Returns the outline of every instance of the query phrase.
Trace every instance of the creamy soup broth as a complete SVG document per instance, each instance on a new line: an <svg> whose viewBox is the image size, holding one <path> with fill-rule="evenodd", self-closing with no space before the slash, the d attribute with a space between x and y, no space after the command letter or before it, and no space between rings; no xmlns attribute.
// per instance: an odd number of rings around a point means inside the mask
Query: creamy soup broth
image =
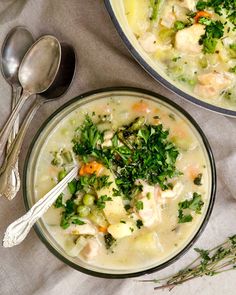
<svg viewBox="0 0 236 295"><path fill-rule="evenodd" d="M83 235L76 231L81 225L75 224L65 225L66 229L60 226L63 209L52 206L44 216L43 221L52 236L68 255L75 257L81 261L100 268L121 270L144 269L152 265L157 265L184 247L199 227L208 205L210 185L209 167L204 148L192 126L182 116L164 105L149 100L131 97L106 98L88 103L75 110L59 123L44 143L37 161L34 183L35 195L38 200L57 183L62 166L51 165L55 158L55 153L62 150L72 151L74 143L72 143L76 128L82 124L87 113L94 122L101 122L97 125L100 130L114 131L119 127L130 123L138 117L145 118L145 124L163 124L164 130L169 130L168 140L176 145L179 152L176 162L176 169L181 172L180 175L170 178L171 186L163 191L159 185L151 185L141 181L143 192L139 192L135 205L131 202L131 209L126 211L127 217L122 213L118 220L113 221L106 209L98 209L105 215L105 226L102 227L85 217L79 219L88 223L96 230ZM179 223L180 203L186 201L191 201L195 192L201 196L200 212L189 209L183 209L182 213L192 216L192 220L187 222ZM122 201L122 207L128 202L121 197L114 197L108 187L105 192L112 200L105 202L105 207L109 205L114 201L113 207L116 206L117 198ZM104 236L110 232L116 237L115 242L108 250L104 241ZM70 166L75 162L82 164L77 155L72 152L74 162L64 167L69 170ZM64 202L72 196L67 189L64 193ZM95 249L93 254L86 243L92 239L93 241L90 246ZM109 169L104 168L102 174L109 175ZM143 209L137 208L137 202L142 203ZM75 242L82 236L79 246ZM78 198L82 199L79 191L77 192ZM127 224L129 224L130 234L127 228ZM102 194L98 192L97 198ZM140 228L136 225L138 220ZM115 180L110 176L109 180ZM120 223L124 228L120 229ZM124 212L124 208L120 211Z"/></svg>
<svg viewBox="0 0 236 295"><path fill-rule="evenodd" d="M169 78L187 92L208 102L226 108L236 110L236 94L235 90L236 80L236 34L235 3L231 2L231 8L224 8L229 6L226 1L214 2L217 4L210 4L211 1L185 0L162 0L158 1L148 0L123 0L124 10L129 26L137 39L142 50L151 57L158 67L162 69Z"/></svg>

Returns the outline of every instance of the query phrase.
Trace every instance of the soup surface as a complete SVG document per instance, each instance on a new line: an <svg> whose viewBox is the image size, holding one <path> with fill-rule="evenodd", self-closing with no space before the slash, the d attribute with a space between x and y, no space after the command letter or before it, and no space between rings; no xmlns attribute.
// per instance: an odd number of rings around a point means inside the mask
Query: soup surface
<svg viewBox="0 0 236 295"><path fill-rule="evenodd" d="M138 0L123 0L125 13L130 27L142 48L157 64L168 76L189 93L210 103L225 108L236 110L236 18L236 2L227 0L214 1L208 0L203 1L193 0Z"/></svg>
<svg viewBox="0 0 236 295"><path fill-rule="evenodd" d="M209 165L203 143L193 127L182 115L163 103L132 97L108 97L86 103L65 117L50 134L42 147L37 161L34 182L34 190L37 200L41 197L60 181L75 164L79 165L77 178L68 184L68 188L60 195L55 203L42 218L49 232L67 254L91 266L107 269L128 271L147 268L162 262L182 249L198 230L208 206L210 186Z"/></svg>

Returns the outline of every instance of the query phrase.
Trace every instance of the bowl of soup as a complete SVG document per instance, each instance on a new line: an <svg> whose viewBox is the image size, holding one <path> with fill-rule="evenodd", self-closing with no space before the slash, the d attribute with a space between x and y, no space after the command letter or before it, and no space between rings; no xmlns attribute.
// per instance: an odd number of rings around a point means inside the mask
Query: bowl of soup
<svg viewBox="0 0 236 295"><path fill-rule="evenodd" d="M78 168L78 176L69 183L67 187L58 197L54 204L36 224L34 228L40 238L54 255L70 266L82 272L96 276L112 278L132 277L159 270L174 262L190 248L204 229L209 218L214 204L216 185L216 174L213 156L207 139L193 118L177 105L160 95L145 90L130 88L112 88L87 93L73 99L64 105L46 120L34 138L28 153L24 170L24 181L23 188L25 204L28 209L58 183L76 164Z"/></svg>
<svg viewBox="0 0 236 295"><path fill-rule="evenodd" d="M236 37L235 2L228 5L225 0L220 2L192 0L170 0L164 1L142 0L138 1L134 0L105 0L105 5L118 32L132 55L151 76L170 90L193 103L200 106L225 115L236 116Z"/></svg>

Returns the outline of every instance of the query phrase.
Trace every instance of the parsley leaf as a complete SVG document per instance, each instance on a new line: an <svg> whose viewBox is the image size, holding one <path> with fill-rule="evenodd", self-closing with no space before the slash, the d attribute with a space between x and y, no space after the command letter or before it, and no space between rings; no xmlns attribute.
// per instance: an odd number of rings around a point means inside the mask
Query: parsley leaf
<svg viewBox="0 0 236 295"><path fill-rule="evenodd" d="M141 210L143 210L143 202L139 200L139 202L138 200L135 204L136 209L140 211Z"/></svg>
<svg viewBox="0 0 236 295"><path fill-rule="evenodd" d="M188 209L193 211L198 214L201 214L201 209L204 204L204 203L202 200L202 199L201 195L195 192L194 191L192 199L183 201L178 204L179 209L178 210L179 214L178 215L178 223L182 223L191 222L193 218L191 214L184 214L184 210Z"/></svg>
<svg viewBox="0 0 236 295"><path fill-rule="evenodd" d="M106 234L105 233L104 238L105 244L107 249L109 249L113 246L116 241L110 233Z"/></svg>
<svg viewBox="0 0 236 295"><path fill-rule="evenodd" d="M107 201L112 201L112 198L107 196L108 195L103 195L99 197L96 203L96 204L99 210L100 209L104 209Z"/></svg>
<svg viewBox="0 0 236 295"><path fill-rule="evenodd" d="M64 195L62 192L58 197L54 204L55 209L56 208L59 208L64 207L63 201L63 197Z"/></svg>

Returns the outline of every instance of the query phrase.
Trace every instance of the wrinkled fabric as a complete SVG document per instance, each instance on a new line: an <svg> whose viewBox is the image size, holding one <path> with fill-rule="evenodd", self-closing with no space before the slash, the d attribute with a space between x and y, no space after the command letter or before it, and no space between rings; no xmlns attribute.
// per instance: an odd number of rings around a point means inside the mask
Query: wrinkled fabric
<svg viewBox="0 0 236 295"><path fill-rule="evenodd" d="M236 119L228 118L200 108L182 99L169 91L151 78L134 60L128 52L117 33L107 13L102 0L0 0L0 45L2 45L4 38L9 30L17 25L23 25L29 28L36 37L46 33L53 34L63 41L69 42L75 47L78 59L77 72L71 88L62 99L43 106L36 115L26 136L20 158L21 175L28 147L35 133L46 118L61 105L77 95L94 89L113 86L134 86L148 89L166 96L181 106L193 116L205 133L212 147L216 161L218 173L218 185L216 203L210 221L195 246L207 248L214 246L221 242L228 236L236 233L236 202L233 198L236 194ZM66 265L50 253L32 230L24 242L19 246L9 249L0 248L0 295L91 295L134 295L169 294L167 290L159 292L153 290L154 284L140 283L136 279L114 280L108 280L92 277L81 273ZM235 272L229 272L220 276L197 279L175 288L170 294L180 295L212 295L219 294L230 295L235 294ZM1 240L8 224L23 214L25 210L23 202L22 191L17 196L12 202L0 197L0 236ZM0 126L4 123L10 111L10 87L0 75ZM195 256L193 247L187 254L163 271L143 277L149 279L162 277L177 271L182 267L188 264Z"/></svg>

